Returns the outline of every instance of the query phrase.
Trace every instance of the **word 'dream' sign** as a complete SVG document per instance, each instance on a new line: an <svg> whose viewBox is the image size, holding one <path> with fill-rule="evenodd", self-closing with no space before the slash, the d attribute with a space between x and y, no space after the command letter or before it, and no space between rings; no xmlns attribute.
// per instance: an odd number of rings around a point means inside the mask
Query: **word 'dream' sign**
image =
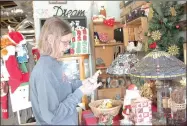
<svg viewBox="0 0 187 126"><path fill-rule="evenodd" d="M56 14L55 12L54 16L61 16L65 17L76 16L85 16L85 10L72 10L62 9L61 6L55 6L52 8L56 10Z"/></svg>

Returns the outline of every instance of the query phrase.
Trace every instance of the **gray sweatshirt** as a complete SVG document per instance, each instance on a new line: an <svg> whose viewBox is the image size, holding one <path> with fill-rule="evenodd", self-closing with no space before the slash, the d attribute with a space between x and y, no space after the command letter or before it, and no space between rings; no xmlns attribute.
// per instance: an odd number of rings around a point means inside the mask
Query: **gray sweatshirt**
<svg viewBox="0 0 187 126"><path fill-rule="evenodd" d="M83 83L79 80L69 80L62 75L64 75L63 70L63 63L59 62L55 59L49 56L42 55L38 61L31 74L30 81L30 86L31 90L30 95L32 106L33 112L36 119L37 124L40 125L78 125L78 114L76 108L77 104L81 102L81 97L82 99L83 94L78 88Z"/></svg>

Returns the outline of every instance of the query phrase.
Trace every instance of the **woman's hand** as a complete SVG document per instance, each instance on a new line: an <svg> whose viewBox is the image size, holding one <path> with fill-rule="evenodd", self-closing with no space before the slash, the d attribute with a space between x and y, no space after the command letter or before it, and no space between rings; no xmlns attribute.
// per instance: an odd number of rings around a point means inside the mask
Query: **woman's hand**
<svg viewBox="0 0 187 126"><path fill-rule="evenodd" d="M79 89L84 93L82 94L89 95L96 89L103 84L100 82L99 84L97 81L98 77L101 73L100 69L99 71L98 71L91 77L86 79L81 83L83 83L82 86L79 87Z"/></svg>
<svg viewBox="0 0 187 126"><path fill-rule="evenodd" d="M102 73L99 69L94 75L82 81L83 86L84 85L97 83L99 75Z"/></svg>

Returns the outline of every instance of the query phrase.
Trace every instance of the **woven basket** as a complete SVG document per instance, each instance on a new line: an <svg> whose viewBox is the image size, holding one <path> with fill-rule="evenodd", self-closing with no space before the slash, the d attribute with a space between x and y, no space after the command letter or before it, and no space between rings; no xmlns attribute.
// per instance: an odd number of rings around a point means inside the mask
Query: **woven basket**
<svg viewBox="0 0 187 126"><path fill-rule="evenodd" d="M100 114L109 114L113 116L116 116L119 112L122 105L122 104L121 100L112 100L112 105L113 107L112 108L104 109L98 108L100 104L101 105L104 100L104 99L100 100L97 100L90 103L89 102L89 107L90 107L94 115L94 116L99 117Z"/></svg>

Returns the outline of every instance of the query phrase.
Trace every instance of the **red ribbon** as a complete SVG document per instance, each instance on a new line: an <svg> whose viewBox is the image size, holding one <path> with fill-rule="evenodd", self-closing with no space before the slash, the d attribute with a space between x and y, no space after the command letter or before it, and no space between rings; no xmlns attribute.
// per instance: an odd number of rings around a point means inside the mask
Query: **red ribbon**
<svg viewBox="0 0 187 126"><path fill-rule="evenodd" d="M113 18L109 18L111 19L107 19L102 22L105 24L105 25L113 27L115 22L115 19Z"/></svg>

